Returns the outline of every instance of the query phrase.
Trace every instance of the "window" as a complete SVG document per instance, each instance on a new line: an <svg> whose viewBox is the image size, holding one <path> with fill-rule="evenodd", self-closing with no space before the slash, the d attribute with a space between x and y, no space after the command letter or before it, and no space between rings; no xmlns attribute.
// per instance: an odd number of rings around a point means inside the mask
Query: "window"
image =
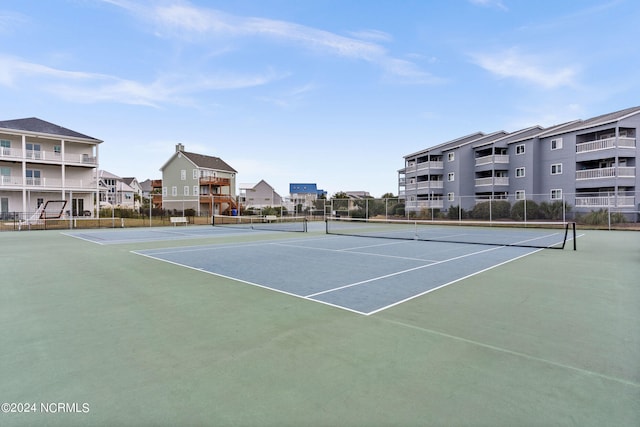
<svg viewBox="0 0 640 427"><path fill-rule="evenodd" d="M11 181L11 168L5 167L0 167L0 183L3 184L9 184Z"/></svg>
<svg viewBox="0 0 640 427"><path fill-rule="evenodd" d="M186 180L186 170L181 170L180 175L180 179L182 180Z"/></svg>
<svg viewBox="0 0 640 427"><path fill-rule="evenodd" d="M525 145L523 144L521 145L517 145L516 148L516 155L520 155L525 153Z"/></svg>
<svg viewBox="0 0 640 427"><path fill-rule="evenodd" d="M41 159L41 144L26 143L27 156L30 158L35 159Z"/></svg>
<svg viewBox="0 0 640 427"><path fill-rule="evenodd" d="M10 153L11 141L2 139L1 141L0 139L0 155L10 155Z"/></svg>
<svg viewBox="0 0 640 427"><path fill-rule="evenodd" d="M199 186L195 185L193 187L193 194L194 196L199 194Z"/></svg>
<svg viewBox="0 0 640 427"><path fill-rule="evenodd" d="M561 200L562 198L562 189L553 189L551 190L551 194L550 196L551 200Z"/></svg>
<svg viewBox="0 0 640 427"><path fill-rule="evenodd" d="M165 197L166 197L168 193L167 188L168 187L162 187L162 196Z"/></svg>
<svg viewBox="0 0 640 427"><path fill-rule="evenodd" d="M53 150L55 154L61 154L61 146L59 145L55 145Z"/></svg>
<svg viewBox="0 0 640 427"><path fill-rule="evenodd" d="M177 186L172 186L172 196L175 196L173 197L177 196Z"/></svg>
<svg viewBox="0 0 640 427"><path fill-rule="evenodd" d="M526 177L525 176L525 168L523 167L519 167L521 168L516 168L516 178Z"/></svg>
<svg viewBox="0 0 640 427"><path fill-rule="evenodd" d="M189 186L184 186L183 190L184 194L184 196L189 196Z"/></svg>
<svg viewBox="0 0 640 427"><path fill-rule="evenodd" d="M455 159L455 152L449 152L447 157L448 159L448 161L454 161Z"/></svg>
<svg viewBox="0 0 640 427"><path fill-rule="evenodd" d="M455 181L455 174L454 172L450 172L449 174L448 172L448 181L451 181L449 182Z"/></svg>
<svg viewBox="0 0 640 427"><path fill-rule="evenodd" d="M455 194L453 192L449 192L448 195L448 201L454 201L455 199Z"/></svg>
<svg viewBox="0 0 640 427"><path fill-rule="evenodd" d="M557 175L562 174L562 164L552 164L551 167L551 174L553 175Z"/></svg>
<svg viewBox="0 0 640 427"><path fill-rule="evenodd" d="M518 200L524 200L525 198L525 191L523 190L517 190L515 193L515 199Z"/></svg>
<svg viewBox="0 0 640 427"><path fill-rule="evenodd" d="M199 177L199 170L197 169L193 169L193 179L198 179Z"/></svg>
<svg viewBox="0 0 640 427"><path fill-rule="evenodd" d="M562 148L562 142L563 142L562 138L555 138L557 139L553 139L550 141L551 145L551 150L563 149Z"/></svg>
<svg viewBox="0 0 640 427"><path fill-rule="evenodd" d="M41 185L41 171L37 170L26 169L26 184L29 185Z"/></svg>

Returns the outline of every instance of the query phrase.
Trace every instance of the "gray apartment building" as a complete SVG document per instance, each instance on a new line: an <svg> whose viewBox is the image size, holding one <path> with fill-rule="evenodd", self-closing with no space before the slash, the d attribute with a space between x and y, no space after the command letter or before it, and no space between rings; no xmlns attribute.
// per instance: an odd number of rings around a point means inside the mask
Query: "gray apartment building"
<svg viewBox="0 0 640 427"><path fill-rule="evenodd" d="M398 195L405 200L408 213L436 209L446 212L453 206L470 211L477 203L496 200L504 200L514 203L520 200L533 200L537 203L561 201L569 205L572 213L584 213L605 208L628 213L637 219L635 212L640 211L640 181L636 169L640 156L636 140L640 124L640 107L634 107L584 120L577 120L546 128L535 126L510 133L502 131L486 134L480 132L450 141L404 156L405 166L398 171Z"/></svg>

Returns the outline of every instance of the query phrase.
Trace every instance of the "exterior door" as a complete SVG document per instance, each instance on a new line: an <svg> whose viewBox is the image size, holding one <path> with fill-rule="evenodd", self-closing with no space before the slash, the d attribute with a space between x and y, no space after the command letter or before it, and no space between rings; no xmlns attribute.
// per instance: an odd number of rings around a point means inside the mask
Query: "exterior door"
<svg viewBox="0 0 640 427"><path fill-rule="evenodd" d="M3 197L1 198L0 199L0 218L5 219L8 217L9 208L8 205L8 198L4 197Z"/></svg>
<svg viewBox="0 0 640 427"><path fill-rule="evenodd" d="M74 198L72 201L72 208L73 216L83 216L84 214L84 199L78 199Z"/></svg>

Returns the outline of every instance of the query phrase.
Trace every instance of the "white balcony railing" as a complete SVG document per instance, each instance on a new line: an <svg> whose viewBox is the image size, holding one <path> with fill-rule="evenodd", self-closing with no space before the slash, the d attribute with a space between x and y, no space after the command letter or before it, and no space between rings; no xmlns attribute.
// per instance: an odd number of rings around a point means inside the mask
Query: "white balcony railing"
<svg viewBox="0 0 640 427"><path fill-rule="evenodd" d="M410 209L427 208L444 208L444 201L441 199L437 199L435 200L431 200L409 201L406 202L406 207Z"/></svg>
<svg viewBox="0 0 640 427"><path fill-rule="evenodd" d="M84 180L78 179L66 179L63 184L62 178L56 178L42 177L38 178L28 177L24 178L16 176L0 176L0 184L7 187L36 187L44 189L54 189L71 188L87 190L94 190L96 187L96 181L93 179Z"/></svg>
<svg viewBox="0 0 640 427"><path fill-rule="evenodd" d="M615 148L616 146L616 137L599 140L592 141L576 144L576 153L583 153L608 149ZM636 139L627 137L619 137L617 140L618 141L617 146L619 148L629 148L634 149L636 146Z"/></svg>
<svg viewBox="0 0 640 427"><path fill-rule="evenodd" d="M415 183L411 185L411 189L423 190L434 189L441 189L445 186L444 185L443 181L438 181L435 180L431 181L422 181Z"/></svg>
<svg viewBox="0 0 640 427"><path fill-rule="evenodd" d="M479 178L475 179L475 186L481 186L502 185L509 185L509 178L507 177L487 177L485 178Z"/></svg>
<svg viewBox="0 0 640 427"><path fill-rule="evenodd" d="M441 161L426 161L428 162L416 163L414 167L408 168L414 170L418 171L430 169L443 169L443 162Z"/></svg>
<svg viewBox="0 0 640 427"><path fill-rule="evenodd" d="M475 165L477 166L487 164L497 163L502 164L508 164L509 162L509 155L489 155L487 156L479 157L475 159Z"/></svg>
<svg viewBox="0 0 640 427"><path fill-rule="evenodd" d="M615 207L635 207L635 197L633 196L576 196L575 201L575 207L590 207L594 208Z"/></svg>
<svg viewBox="0 0 640 427"><path fill-rule="evenodd" d="M76 164L93 165L97 164L97 158L89 154L71 153L65 154L64 156L59 152L51 151L29 150L25 150L13 148L1 147L0 150L0 159L22 159L32 161L37 161L59 163L65 162L70 164L72 163Z"/></svg>
<svg viewBox="0 0 640 427"><path fill-rule="evenodd" d="M632 178L635 177L635 167L608 167L606 168L599 168L582 170L576 171L576 180L597 179L617 177L628 177Z"/></svg>

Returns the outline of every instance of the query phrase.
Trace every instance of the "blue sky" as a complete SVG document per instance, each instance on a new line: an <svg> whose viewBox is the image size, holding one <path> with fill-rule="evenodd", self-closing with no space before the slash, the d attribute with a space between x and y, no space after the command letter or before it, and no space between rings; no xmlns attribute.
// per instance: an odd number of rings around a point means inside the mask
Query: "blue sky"
<svg viewBox="0 0 640 427"><path fill-rule="evenodd" d="M404 166L403 155L478 131L514 131L537 124L547 126L640 105L640 3L636 0L305 0L1 0L0 15L0 121L34 116L104 140L100 148L100 167L123 177L161 178L160 168L181 142L191 152L221 157L239 172L238 183L256 183L263 178L285 196L290 182L313 182L331 195L339 191L367 191L378 197L387 192L397 194L397 170Z"/></svg>

